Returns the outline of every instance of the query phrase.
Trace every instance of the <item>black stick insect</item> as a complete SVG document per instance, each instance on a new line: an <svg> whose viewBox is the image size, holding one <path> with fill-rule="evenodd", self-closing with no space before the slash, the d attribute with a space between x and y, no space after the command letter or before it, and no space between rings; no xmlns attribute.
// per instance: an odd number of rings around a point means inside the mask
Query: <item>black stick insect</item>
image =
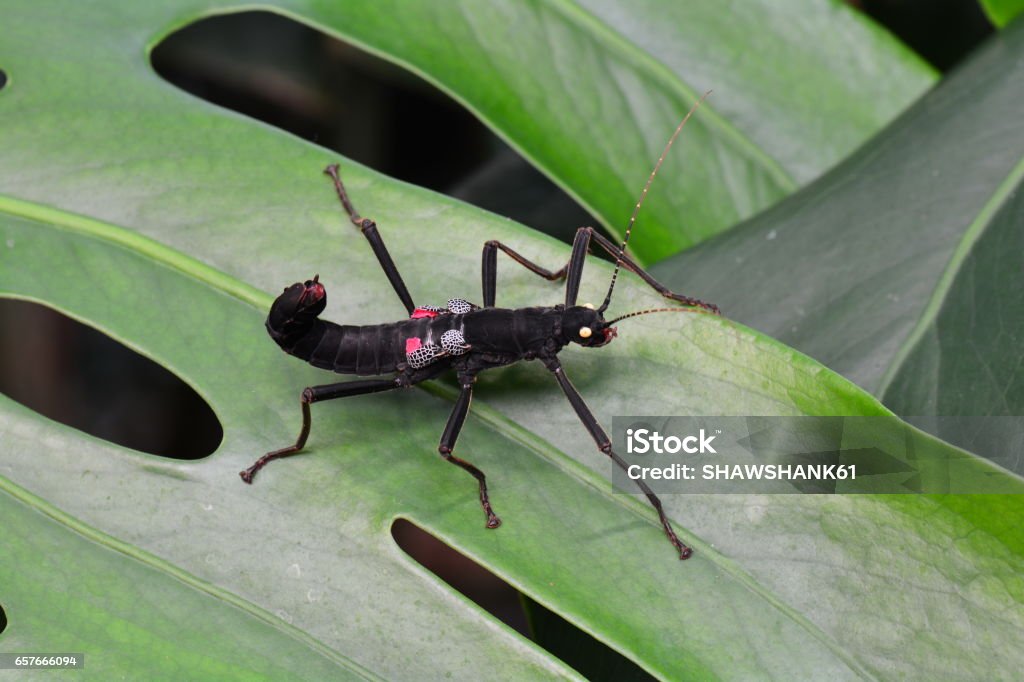
<svg viewBox="0 0 1024 682"><path fill-rule="evenodd" d="M624 253L642 201L673 142L704 97L700 99L677 127L653 169L632 214L621 247L616 245L589 226L578 229L568 263L555 272L535 264L498 240L485 243L482 255L483 305L478 307L462 299L450 299L445 307L416 306L373 221L358 214L343 185L336 164L325 169L350 220L365 235L392 286L409 313L409 318L398 322L367 326L340 325L317 318L326 306L326 292L318 277L290 286L274 301L265 324L269 333L284 351L319 367L343 374L376 376L394 373L392 378L374 378L305 388L301 394L302 426L295 444L266 454L239 475L247 484L269 461L298 453L305 446L311 427L310 405L315 402L409 387L454 369L461 389L437 448L443 457L476 477L487 528L497 528L501 522L490 504L484 472L452 453L469 410L474 381L480 372L526 360L540 360L554 376L573 409L601 451L624 470L627 464L613 451L611 441L566 375L557 357L560 350L571 343L591 348L604 346L617 336L615 323L634 316L665 311L720 313L716 305L671 292ZM528 270L550 281L566 279L565 304L511 309L495 307L497 256L499 249ZM618 273L622 266L633 272L660 294L686 307L643 310L605 321L604 314L610 304ZM576 305L586 255L594 243L617 260L604 302L599 308ZM655 508L665 533L682 560L691 556L693 550L678 539L658 498L642 480L636 483Z"/></svg>

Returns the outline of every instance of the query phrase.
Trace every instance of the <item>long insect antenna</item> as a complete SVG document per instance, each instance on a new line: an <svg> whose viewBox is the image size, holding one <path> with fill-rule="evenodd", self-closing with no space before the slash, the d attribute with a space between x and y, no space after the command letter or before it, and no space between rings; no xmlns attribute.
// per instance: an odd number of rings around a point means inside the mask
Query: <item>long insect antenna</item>
<svg viewBox="0 0 1024 682"><path fill-rule="evenodd" d="M711 94L711 90L707 90L691 108L679 124L671 136L649 176L631 216L621 245L619 249L614 270L606 297L598 311L602 313L607 309L610 303L617 276L621 268L623 256L639 211L651 185L670 148L691 116L707 97Z"/></svg>
<svg viewBox="0 0 1024 682"><path fill-rule="evenodd" d="M698 307L668 307L666 308L657 308L638 311L626 314L608 321L606 325L611 325L622 320L643 315L655 313L668 312L696 313L714 315L714 312Z"/></svg>

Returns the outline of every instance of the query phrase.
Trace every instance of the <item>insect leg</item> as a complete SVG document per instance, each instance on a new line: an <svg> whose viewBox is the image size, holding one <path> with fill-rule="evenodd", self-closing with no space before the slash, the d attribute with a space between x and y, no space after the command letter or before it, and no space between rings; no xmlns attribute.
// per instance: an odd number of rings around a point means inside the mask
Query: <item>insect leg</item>
<svg viewBox="0 0 1024 682"><path fill-rule="evenodd" d="M566 306L575 305L582 273L583 264L589 243L589 235L582 234L582 229L592 228L582 228L577 233L573 246L573 251L567 264L556 271L549 270L534 263L500 242L493 240L486 243L483 250L482 269L484 307L493 307L495 303L497 268L497 249L502 250L514 260L534 273L550 281L567 278L566 299Z"/></svg>
<svg viewBox="0 0 1024 682"><path fill-rule="evenodd" d="M656 280L627 255L619 253L619 246L613 243L592 227L582 227L577 230L570 259L567 264L558 270L552 271L537 265L498 241L489 241L484 245L482 264L484 307L494 307L495 301L497 266L497 249L502 250L517 262L536 274L550 281L564 278L567 280L565 302L566 308L576 305L586 255L592 239L610 255L620 259L622 266L638 275L650 286L663 296L688 306L698 307L719 315L720 311L716 305L673 292Z"/></svg>
<svg viewBox="0 0 1024 682"><path fill-rule="evenodd" d="M594 231L592 227L579 228L574 238L572 250L567 266L567 278L565 304L567 308L576 305L585 259L589 249L590 238Z"/></svg>
<svg viewBox="0 0 1024 682"><path fill-rule="evenodd" d="M333 181L339 198L352 223L358 227L367 239L391 285L411 316L416 307L403 280L386 247L374 221L359 216L347 194L338 173L339 164L331 164L324 171Z"/></svg>
<svg viewBox="0 0 1024 682"><path fill-rule="evenodd" d="M479 481L479 495L481 504L487 516L486 528L497 528L501 523L500 519L493 511L489 501L485 475L482 471L470 463L451 454L469 410L472 393L472 377L462 377L461 391L441 437L438 450L446 460L464 469L474 476Z"/></svg>
<svg viewBox="0 0 1024 682"><path fill-rule="evenodd" d="M544 362L554 375L573 408L601 451L610 457L616 465L625 471L628 465L613 451L610 439L595 418L581 396L566 376L557 358L552 358ZM692 549L679 540L663 510L660 500L642 480L635 481L641 491L645 494L657 512L666 536L679 553L680 560L691 557Z"/></svg>
<svg viewBox="0 0 1024 682"><path fill-rule="evenodd" d="M483 307L491 307L495 306L497 267L497 251L500 249L518 263L534 273L550 281L554 281L565 277L567 267L565 266L555 272L537 265L509 247L496 240L491 240L485 244L482 255Z"/></svg>
<svg viewBox="0 0 1024 682"><path fill-rule="evenodd" d="M362 380L310 387L305 388L300 398L302 413L302 426L296 442L291 446L267 453L261 457L250 467L239 473L243 481L250 483L257 472L272 460L297 454L304 447L311 428L310 404L319 401L378 392L399 388L405 385L397 379Z"/></svg>
<svg viewBox="0 0 1024 682"><path fill-rule="evenodd" d="M721 314L718 306L697 299L674 293L655 279L628 256L624 253L620 253L620 247L592 228L586 227L580 229L577 234L584 231L588 232L587 242L592 239L611 256L618 258L622 266L638 275L650 286L663 296L688 306L698 307L716 314Z"/></svg>

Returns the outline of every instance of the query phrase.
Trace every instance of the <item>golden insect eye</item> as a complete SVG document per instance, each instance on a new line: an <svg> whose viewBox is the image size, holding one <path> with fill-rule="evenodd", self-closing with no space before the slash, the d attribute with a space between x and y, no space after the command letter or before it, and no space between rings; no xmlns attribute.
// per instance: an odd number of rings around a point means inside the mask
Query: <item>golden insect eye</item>
<svg viewBox="0 0 1024 682"><path fill-rule="evenodd" d="M580 338L589 338L592 334L591 328L585 326L580 328L579 333Z"/></svg>

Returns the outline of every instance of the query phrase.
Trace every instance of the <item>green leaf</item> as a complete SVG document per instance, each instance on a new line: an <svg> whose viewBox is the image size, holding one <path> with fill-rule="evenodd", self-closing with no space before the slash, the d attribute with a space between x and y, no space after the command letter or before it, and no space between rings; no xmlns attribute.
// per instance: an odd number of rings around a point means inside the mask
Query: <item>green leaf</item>
<svg viewBox="0 0 1024 682"><path fill-rule="evenodd" d="M571 670L489 617L401 553L388 532L394 518L408 518L661 678L1007 677L1021 667L1024 531L1020 495L979 497L819 496L666 496L666 508L698 552L684 564L676 560L646 504L609 491L609 464L595 449L546 371L532 363L483 376L458 451L487 472L503 527L486 531L471 478L433 455L454 394L448 385L316 405L308 454L269 466L250 488L236 477L255 457L296 437L300 388L337 378L285 356L266 338L262 322L273 290L318 271L330 293L327 318L357 324L399 319L403 312L361 236L344 220L321 170L334 156L272 129L196 101L164 84L143 64L144 48L161 29L193 18L193 9L171 15L135 3L119 9L118 25L96 17L96 6L23 5L17 25L40 25L39 33L4 34L10 83L0 94L0 294L37 300L89 323L179 374L210 403L224 426L224 441L213 456L197 461L172 461L100 442L1 399L0 483L10 518L46 514L45 534L58 542L0 555L0 599L11 620L0 641L43 651L56 643L93 654L85 672L97 678L179 676L199 657L219 671L232 663L236 634L196 625L231 618L297 666L295 677L371 673L392 679L575 677ZM615 414L888 414L871 396L807 358L728 320L690 315L638 318L602 352L566 351L566 370L603 422ZM503 220L347 164L342 168L357 207L377 220L418 302L435 302L479 291L479 249L486 239L500 239L541 264L564 264L567 248ZM33 593L77 595L75 571L34 571L42 563L75 566L79 553L108 558L118 552L116 574L82 560L84 576L124 577L123 595L144 578L168 586L176 578L188 617L164 605L165 619L188 631L196 656L185 661L141 656L158 625L125 629L137 604L96 598L94 617L111 624L121 656L102 655L94 632L70 631L41 612L63 602L33 600ZM502 261L499 304L555 304L560 289ZM615 309L647 308L657 296L626 279L616 289ZM585 274L584 294L602 295L611 267L595 261ZM914 431L911 440L922 453L953 454L949 446ZM21 526L2 530L4 545L23 547L36 535ZM1016 489L1021 481L992 468L993 477ZM903 433L879 431L880 442Z"/></svg>
<svg viewBox="0 0 1024 682"><path fill-rule="evenodd" d="M644 207L643 228L631 245L642 261L653 261L714 235L771 204L823 172L870 137L934 81L934 71L900 43L839 0L780 3L763 0L746 3L741 11L724 12L714 0L696 2L596 0L575 4L566 0L481 2L428 2L320 3L296 0L275 2L272 8L413 70L460 101L613 231L623 230L645 180L675 125L706 89L716 91L689 125ZM61 35L79 8L57 4L15 12L8 25L50 25L46 31L7 36L10 75L17 82L29 62L85 60L93 68L89 82L115 83L123 63L97 57L118 54L138 69L138 35L152 45L173 29L222 6L214 0L182 0L158 9L147 3L128 10L119 3L94 8L83 28ZM58 106L80 107L79 97L96 93L64 85L50 94ZM50 129L50 154L61 155L75 129ZM113 111L118 100L135 96L102 90ZM46 151L36 148L30 157L41 160Z"/></svg>
<svg viewBox="0 0 1024 682"><path fill-rule="evenodd" d="M4 400L4 459L12 493L26 488L87 524L175 565L176 570L289 622L336 653L391 679L408 676L407 660L416 660L418 672L473 674L499 665L513 677L558 672L558 666L437 583L397 550L387 530L393 517L408 517L656 673L672 678L690 672L740 678L766 669L776 676L805 677L823 669L844 676L898 670L905 660L921 666L935 651L905 640L899 660L873 658L870 631L858 642L826 627L836 610L867 614L895 600L907 608L932 592L946 593L981 572L1015 584L1021 547L1019 526L993 526L987 518L1014 518L1013 503L994 502L998 517L923 498L693 498L666 500L675 517L717 547L695 540L699 556L679 565L648 513L609 493L599 474L608 473L547 376L530 366L486 377L459 451L491 474L493 499L507 522L498 532L485 531L470 480L429 456L451 405L418 392L317 405L310 455L269 468L251 489L235 476L256 455L292 439L297 425L296 391L329 377L283 355L266 340L260 323L269 298L132 232L5 198L1 291L45 301L97 326L175 371L209 400L225 427L225 441L213 457L197 462L168 461L98 442ZM663 405L668 411L882 414L880 407L845 381L769 341L708 317L671 324L643 323L602 354L567 353L566 365L600 416ZM544 262L564 258L565 250L474 211L348 169L354 192L374 215L386 206L408 217L389 222L396 237L414 230L424 244L439 243L449 228L481 244L484 233L514 242ZM339 215L326 184L284 180L297 194L320 187L312 203L315 218L290 238L314 253L319 243L366 247ZM1005 593L969 595L933 617L936 628L1005 605ZM430 288L431 262L403 248L406 277ZM282 251L287 234L234 228L267 252ZM375 294L334 309L386 308L392 297L379 275ZM903 594L887 589L889 570L917 571L930 566ZM508 273L508 296L544 295L523 273ZM476 281L470 261L455 268L447 286L467 291ZM874 596L836 586L832 573L859 574ZM634 307L650 296L630 282L617 300ZM737 653L733 642L767 630L777 636ZM972 665L989 654L986 643L963 651L959 662ZM996 640L1011 635L1004 623L977 624ZM348 266L372 262L368 249L354 249ZM808 553L828 555L827 571L807 562ZM892 604L870 618L902 620ZM935 571L952 556L961 568L950 574ZM309 149L307 166L318 168L322 152ZM449 227L421 219L440 210ZM974 529L967 544L954 544L967 527ZM48 223L19 217L14 213L46 215ZM48 642L48 631L36 630L32 641ZM116 661L100 675L125 670ZM9 633L21 626L12 614ZM392 656L399 644L408 658Z"/></svg>
<svg viewBox="0 0 1024 682"><path fill-rule="evenodd" d="M966 64L864 148L812 186L711 243L661 263L652 270L669 285L720 304L727 314L804 352L860 384L901 415L1024 415L1024 388L1019 371L1024 323L1024 282L1020 267L1021 186L1024 181L1024 118L1018 115L1024 82L1024 24L1016 24L994 38ZM943 435L1009 461L1012 451L998 433L986 440L959 433L951 421Z"/></svg>
<svg viewBox="0 0 1024 682"><path fill-rule="evenodd" d="M97 533L27 493L6 484L0 495L0 512L5 520L0 531L5 556L0 568L4 586L0 596L12 625L10 632L0 639L6 652L38 652L41 643L49 652L79 653L84 672L99 677L114 670L141 679L159 670L186 679L309 679L373 679L372 675L276 618L128 545Z"/></svg>
<svg viewBox="0 0 1024 682"><path fill-rule="evenodd" d="M841 159L912 101L935 78L931 69L900 43L841 2L804 2L788 9L766 0L745 4L741 12L723 12L720 3L602 0L574 3L557 0L547 2L376 3L372 13L357 4L341 4L325 12L311 8L306 16L338 31L341 36L397 62L407 64L466 105L613 231L622 231L649 171L677 122L706 89L717 91L688 129L675 154L681 160L645 206L645 233L632 246L642 260L656 260L711 236L776 201Z"/></svg>
<svg viewBox="0 0 1024 682"><path fill-rule="evenodd" d="M982 7L989 18L995 26L1002 28L1009 24L1010 22L1024 11L1024 3L1020 0L979 0Z"/></svg>

